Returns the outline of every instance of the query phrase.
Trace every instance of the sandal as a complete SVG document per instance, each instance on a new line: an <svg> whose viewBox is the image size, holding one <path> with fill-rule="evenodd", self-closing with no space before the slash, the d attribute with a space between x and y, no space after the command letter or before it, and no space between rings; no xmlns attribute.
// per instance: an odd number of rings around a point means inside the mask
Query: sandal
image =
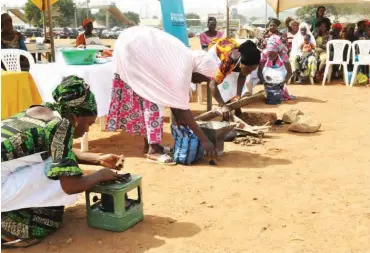
<svg viewBox="0 0 370 253"><path fill-rule="evenodd" d="M147 161L153 163L155 163L165 165L169 165L171 166L176 165L176 162L173 161L173 158L166 154L162 154L162 155L155 159L150 159L152 158L147 157Z"/></svg>

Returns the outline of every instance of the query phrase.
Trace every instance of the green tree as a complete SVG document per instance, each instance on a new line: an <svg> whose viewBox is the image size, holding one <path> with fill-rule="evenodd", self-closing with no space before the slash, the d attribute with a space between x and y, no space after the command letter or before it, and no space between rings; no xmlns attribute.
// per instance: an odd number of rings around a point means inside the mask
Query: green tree
<svg viewBox="0 0 370 253"><path fill-rule="evenodd" d="M72 0L61 0L52 6L52 17L54 26L64 27L69 26L73 23L75 6ZM40 9L29 0L28 1L24 8L26 18L33 26L37 27L41 27L43 23L42 14ZM48 16L46 14L46 19Z"/></svg>
<svg viewBox="0 0 370 253"><path fill-rule="evenodd" d="M81 27L82 25L83 20L88 17L93 17L93 16L90 9L77 8L76 10L77 26L77 27ZM88 16L87 14L88 12Z"/></svg>
<svg viewBox="0 0 370 253"><path fill-rule="evenodd" d="M55 6L55 11L53 17L53 22L59 27L66 27L70 26L75 23L74 22L75 5L72 0L59 0L53 7Z"/></svg>
<svg viewBox="0 0 370 253"><path fill-rule="evenodd" d="M125 12L124 14L128 19L132 21L136 24L139 24L140 22L140 15L138 13L132 12L128 11L130 12Z"/></svg>
<svg viewBox="0 0 370 253"><path fill-rule="evenodd" d="M200 16L198 14L194 13L190 13L186 14L186 19L187 27L196 26L200 26L201 24ZM195 20L188 20L190 19L197 19Z"/></svg>
<svg viewBox="0 0 370 253"><path fill-rule="evenodd" d="M42 19L42 15L40 10L37 6L33 4L31 0L28 0L24 7L25 16L28 21L32 26L37 27L41 27L43 23Z"/></svg>

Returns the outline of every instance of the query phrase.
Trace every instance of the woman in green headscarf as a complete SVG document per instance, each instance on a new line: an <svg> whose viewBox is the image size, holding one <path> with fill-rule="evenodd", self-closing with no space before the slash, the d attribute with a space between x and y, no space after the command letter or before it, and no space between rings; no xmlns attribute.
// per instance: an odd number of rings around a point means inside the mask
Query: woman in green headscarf
<svg viewBox="0 0 370 253"><path fill-rule="evenodd" d="M73 76L69 76L54 90L53 95L56 103L48 103L44 106L34 106L8 119L2 121L1 132L1 176L2 181L1 214L1 227L2 247L26 247L40 242L43 238L57 230L61 225L65 205L73 204L77 197L77 193L83 192L100 182L117 179L118 175L108 168L114 169L116 164L120 157L112 154L105 155L81 152L72 148L73 139L81 137L95 121L97 113L97 106L93 94L86 83L80 78ZM92 174L84 175L77 162L100 165L104 168Z"/></svg>

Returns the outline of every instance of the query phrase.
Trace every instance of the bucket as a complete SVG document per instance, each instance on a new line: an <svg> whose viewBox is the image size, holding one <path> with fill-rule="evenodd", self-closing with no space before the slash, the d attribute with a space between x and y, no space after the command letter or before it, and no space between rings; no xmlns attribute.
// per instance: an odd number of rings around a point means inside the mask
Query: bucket
<svg viewBox="0 0 370 253"><path fill-rule="evenodd" d="M61 52L65 61L68 65L90 65L95 63L97 51L96 49L62 49Z"/></svg>

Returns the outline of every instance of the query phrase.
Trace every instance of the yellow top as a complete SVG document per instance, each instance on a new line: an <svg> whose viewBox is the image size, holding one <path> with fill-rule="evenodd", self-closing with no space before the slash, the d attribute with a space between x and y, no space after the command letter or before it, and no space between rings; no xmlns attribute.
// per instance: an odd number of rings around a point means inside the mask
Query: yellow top
<svg viewBox="0 0 370 253"><path fill-rule="evenodd" d="M31 75L27 72L11 72L1 71L1 83L2 81L1 90L1 120L12 116L28 108L32 105L38 105L42 104L42 100L36 85Z"/></svg>

